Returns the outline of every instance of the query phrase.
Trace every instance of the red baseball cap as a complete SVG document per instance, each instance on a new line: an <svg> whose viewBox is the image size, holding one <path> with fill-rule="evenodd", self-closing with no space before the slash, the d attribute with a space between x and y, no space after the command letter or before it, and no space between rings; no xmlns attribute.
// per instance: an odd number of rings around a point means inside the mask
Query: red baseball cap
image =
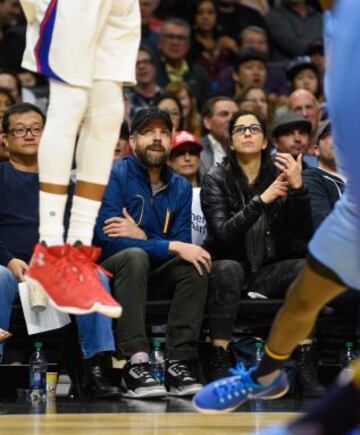
<svg viewBox="0 0 360 435"><path fill-rule="evenodd" d="M203 145L201 143L199 138L191 133L186 131L181 131L173 134L172 142L171 147L171 153L172 153L177 149L180 147L187 145L191 145L198 150L199 154L203 149Z"/></svg>

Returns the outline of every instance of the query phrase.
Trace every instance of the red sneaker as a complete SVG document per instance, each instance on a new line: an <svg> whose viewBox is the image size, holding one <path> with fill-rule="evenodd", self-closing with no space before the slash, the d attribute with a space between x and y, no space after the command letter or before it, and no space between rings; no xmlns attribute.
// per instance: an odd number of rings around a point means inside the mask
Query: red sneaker
<svg viewBox="0 0 360 435"><path fill-rule="evenodd" d="M36 245L25 279L29 286L36 285L41 287L47 294L50 300L55 307L61 311L73 314L85 314L97 311L109 317L120 317L122 311L121 307L104 288L101 283L98 273L99 266L95 265L91 259L99 256L100 252L99 248L87 247L76 248L67 244L59 246L55 246L47 247L40 243Z"/></svg>

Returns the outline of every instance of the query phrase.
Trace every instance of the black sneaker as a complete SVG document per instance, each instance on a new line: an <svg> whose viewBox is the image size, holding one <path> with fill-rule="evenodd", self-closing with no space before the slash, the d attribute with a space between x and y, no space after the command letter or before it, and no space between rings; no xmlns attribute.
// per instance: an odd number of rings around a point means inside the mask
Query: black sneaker
<svg viewBox="0 0 360 435"><path fill-rule="evenodd" d="M162 385L153 377L149 363L144 363L134 364L127 362L124 367L121 385L123 390L123 397L136 398L159 397L167 396L167 392L164 386Z"/></svg>
<svg viewBox="0 0 360 435"><path fill-rule="evenodd" d="M214 381L220 379L230 376L229 373L229 369L233 366L232 361L232 354L229 347L226 351L221 347L211 345L209 353L209 357L208 376L210 381Z"/></svg>
<svg viewBox="0 0 360 435"><path fill-rule="evenodd" d="M197 392L202 388L202 384L198 380L191 372L190 367L186 363L179 361L166 361L165 384L169 395L176 396L189 396L193 395Z"/></svg>

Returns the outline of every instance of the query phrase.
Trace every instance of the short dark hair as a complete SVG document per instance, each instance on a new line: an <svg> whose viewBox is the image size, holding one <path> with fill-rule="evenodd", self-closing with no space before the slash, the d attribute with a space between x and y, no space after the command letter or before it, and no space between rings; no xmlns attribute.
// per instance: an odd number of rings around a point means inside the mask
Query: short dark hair
<svg viewBox="0 0 360 435"><path fill-rule="evenodd" d="M233 98L226 96L218 95L207 100L204 106L202 113L202 117L209 117L213 116L214 112L214 107L217 102L222 101L230 101L235 103L235 101Z"/></svg>
<svg viewBox="0 0 360 435"><path fill-rule="evenodd" d="M44 123L45 125L46 118L43 112L36 106L32 104L28 103L19 103L13 105L6 110L3 115L2 121L2 125L3 131L5 134L9 133L10 116L14 114L22 114L30 112L35 112L39 114L41 116Z"/></svg>
<svg viewBox="0 0 360 435"><path fill-rule="evenodd" d="M138 52L142 51L146 52L149 56L152 62L155 63L155 58L154 54L152 50L149 46L145 44L141 44L138 50Z"/></svg>

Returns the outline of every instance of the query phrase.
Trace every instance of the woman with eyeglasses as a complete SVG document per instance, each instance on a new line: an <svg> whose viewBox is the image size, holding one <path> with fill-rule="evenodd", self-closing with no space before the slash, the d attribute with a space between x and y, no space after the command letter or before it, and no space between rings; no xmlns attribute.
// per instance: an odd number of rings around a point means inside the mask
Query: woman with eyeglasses
<svg viewBox="0 0 360 435"><path fill-rule="evenodd" d="M207 224L207 237L205 245L214 260L209 280L208 313L208 320L212 345L209 366L209 377L213 380L227 376L227 371L234 362L231 358L230 344L240 301L249 292L259 293L268 298L282 298L288 286L297 275L303 262L307 241L311 238L312 226L309 194L302 182L301 171L301 160L296 161L288 154L279 154L275 162L271 158L265 120L260 113L249 111L239 111L234 114L229 123L230 145L228 154L220 165L212 167L204 177L201 192L201 205Z"/></svg>

